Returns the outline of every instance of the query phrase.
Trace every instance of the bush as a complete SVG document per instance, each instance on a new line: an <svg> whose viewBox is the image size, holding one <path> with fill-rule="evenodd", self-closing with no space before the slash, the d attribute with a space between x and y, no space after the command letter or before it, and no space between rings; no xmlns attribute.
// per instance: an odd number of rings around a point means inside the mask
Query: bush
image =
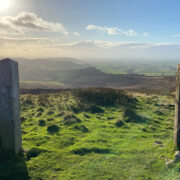
<svg viewBox="0 0 180 180"><path fill-rule="evenodd" d="M47 127L47 131L51 134L54 134L58 132L60 128L56 125L51 125Z"/></svg>

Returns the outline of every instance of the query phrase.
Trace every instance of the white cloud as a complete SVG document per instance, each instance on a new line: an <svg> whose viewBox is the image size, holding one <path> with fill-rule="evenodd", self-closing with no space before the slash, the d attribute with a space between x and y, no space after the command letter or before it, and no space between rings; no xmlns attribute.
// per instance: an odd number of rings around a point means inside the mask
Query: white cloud
<svg viewBox="0 0 180 180"><path fill-rule="evenodd" d="M115 27L105 27L93 25L88 25L87 27L86 25L86 30L94 30L98 32L103 32L108 34L109 35L121 35L132 36L136 36L139 34L132 29L128 29L130 30L125 31L119 28Z"/></svg>
<svg viewBox="0 0 180 180"><path fill-rule="evenodd" d="M26 57L30 58L45 57L70 57L82 59L94 59L101 58L101 59L105 58L114 59L112 58L121 59L127 58L134 59L157 59L180 58L180 44L176 43L165 43L131 42L119 42L101 41L97 40L66 43L61 43L57 40L50 39L44 38L0 38L0 57Z"/></svg>
<svg viewBox="0 0 180 180"><path fill-rule="evenodd" d="M95 30L99 32L104 31L105 33L105 28L104 28L100 26L90 25L89 24L86 28L86 30Z"/></svg>
<svg viewBox="0 0 180 180"><path fill-rule="evenodd" d="M12 17L14 16L8 16L0 17L0 33L7 34L21 34L26 32L27 31L37 31L54 32L60 32L65 35L68 35L68 31L66 29L62 24L58 23L49 22L37 16L36 14L28 12L22 12L17 15L18 16Z"/></svg>
<svg viewBox="0 0 180 180"><path fill-rule="evenodd" d="M171 35L174 37L180 37L180 34L174 34L176 35Z"/></svg>
<svg viewBox="0 0 180 180"><path fill-rule="evenodd" d="M144 38L149 38L150 36L148 32L144 32L143 35Z"/></svg>
<svg viewBox="0 0 180 180"><path fill-rule="evenodd" d="M77 32L74 32L72 33L76 36L80 36L81 35Z"/></svg>

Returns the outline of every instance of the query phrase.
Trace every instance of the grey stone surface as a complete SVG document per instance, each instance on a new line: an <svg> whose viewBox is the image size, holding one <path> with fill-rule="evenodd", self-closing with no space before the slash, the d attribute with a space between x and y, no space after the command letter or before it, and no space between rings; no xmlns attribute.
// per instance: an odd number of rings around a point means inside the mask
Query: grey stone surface
<svg viewBox="0 0 180 180"><path fill-rule="evenodd" d="M7 151L12 151L16 153L18 153L21 149L22 145L21 130L20 109L19 92L19 79L18 66L17 62L14 61L9 59L5 59L0 61L0 150Z"/></svg>
<svg viewBox="0 0 180 180"><path fill-rule="evenodd" d="M175 154L175 162L180 162L180 152L178 150Z"/></svg>
<svg viewBox="0 0 180 180"><path fill-rule="evenodd" d="M175 103L175 117L174 132L174 142L175 146L179 149L177 150L180 150L180 104L179 106L180 100L180 65L179 63L178 67L176 79L176 88Z"/></svg>

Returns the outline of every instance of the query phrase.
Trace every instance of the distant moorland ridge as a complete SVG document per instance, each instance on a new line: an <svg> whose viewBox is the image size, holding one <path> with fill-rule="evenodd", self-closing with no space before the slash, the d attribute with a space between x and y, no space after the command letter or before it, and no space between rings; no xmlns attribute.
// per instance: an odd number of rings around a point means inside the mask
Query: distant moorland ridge
<svg viewBox="0 0 180 180"><path fill-rule="evenodd" d="M126 89L162 89L171 90L171 91L175 90L175 76L149 76L134 74L109 74L101 71L94 66L80 61L75 59L65 58L61 58L57 59L47 59L25 60L18 60L19 65L20 77L20 81L21 89L59 89L76 88L99 87L108 87Z"/></svg>

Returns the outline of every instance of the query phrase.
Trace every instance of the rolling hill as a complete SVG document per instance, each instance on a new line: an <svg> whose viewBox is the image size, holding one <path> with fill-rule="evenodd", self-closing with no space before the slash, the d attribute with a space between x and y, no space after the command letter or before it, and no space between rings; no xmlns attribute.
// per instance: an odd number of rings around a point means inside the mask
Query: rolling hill
<svg viewBox="0 0 180 180"><path fill-rule="evenodd" d="M75 59L65 58L56 58L54 59L36 59L32 60L26 59L22 59L18 60L20 76L21 86L22 89L39 89L37 88L46 89L54 89L75 88L98 87L108 87L126 89L152 89L175 90L175 76L149 76L134 74L110 74L103 72L90 64L84 63L80 61Z"/></svg>

